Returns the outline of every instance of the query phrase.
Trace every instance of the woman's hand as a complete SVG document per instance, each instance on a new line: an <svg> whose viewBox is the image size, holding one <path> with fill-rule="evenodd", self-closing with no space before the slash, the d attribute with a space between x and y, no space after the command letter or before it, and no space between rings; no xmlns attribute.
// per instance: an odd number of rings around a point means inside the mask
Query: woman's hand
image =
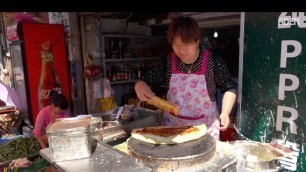
<svg viewBox="0 0 306 172"><path fill-rule="evenodd" d="M219 129L220 131L224 131L227 130L228 126L229 128L230 122L229 114L221 113L220 116L220 125Z"/></svg>
<svg viewBox="0 0 306 172"><path fill-rule="evenodd" d="M230 123L230 119L229 117L236 100L236 92L230 91L226 91L223 96L222 103L222 109L219 119L220 117L221 126L220 124L219 130L224 131L229 127Z"/></svg>
<svg viewBox="0 0 306 172"><path fill-rule="evenodd" d="M137 81L135 85L135 91L137 95L137 96L140 100L141 101L146 101L150 100L154 95L155 97L155 93L153 93L149 86L143 81Z"/></svg>
<svg viewBox="0 0 306 172"><path fill-rule="evenodd" d="M47 146L45 140L47 136L46 137L46 133L44 136L37 136L36 138L38 141L41 147L41 149L47 148ZM48 141L47 142L48 144Z"/></svg>
<svg viewBox="0 0 306 172"><path fill-rule="evenodd" d="M47 146L48 143L48 139L47 134L44 134L42 138L42 139Z"/></svg>

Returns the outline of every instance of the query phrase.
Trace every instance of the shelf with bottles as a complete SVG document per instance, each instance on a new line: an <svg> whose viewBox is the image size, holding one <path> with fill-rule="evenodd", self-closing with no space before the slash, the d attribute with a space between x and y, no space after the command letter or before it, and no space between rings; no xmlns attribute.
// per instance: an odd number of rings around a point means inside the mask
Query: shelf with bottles
<svg viewBox="0 0 306 172"><path fill-rule="evenodd" d="M134 79L136 80L125 80L113 81L112 80L111 85L122 84L129 84L134 83L138 80Z"/></svg>
<svg viewBox="0 0 306 172"><path fill-rule="evenodd" d="M111 81L111 84L117 84L132 83L139 79L144 75L152 68L156 65L156 62L150 62L152 63L140 64L118 64L108 65L106 70L106 74L107 78Z"/></svg>
<svg viewBox="0 0 306 172"><path fill-rule="evenodd" d="M121 62L136 61L143 61L158 60L162 58L160 57L141 57L139 58L131 58L115 59L105 59L105 62L111 63L112 62Z"/></svg>
<svg viewBox="0 0 306 172"><path fill-rule="evenodd" d="M105 62L110 61L110 62L115 61L126 61L130 60L137 61L155 59L159 57L160 57L160 48L159 46L162 38L155 38L148 36L142 36L134 35L136 36L124 35L117 35L113 34L106 36L104 34L103 41L103 51L105 54Z"/></svg>
<svg viewBox="0 0 306 172"><path fill-rule="evenodd" d="M105 34L100 32L98 37L99 39L99 48L100 56L102 63L103 76L107 77L109 79L117 98L117 103L120 104L121 97L125 90L131 87L133 83L134 83L149 71L151 67L159 63L163 56L163 42L167 42L166 36L146 35L140 35L118 34Z"/></svg>
<svg viewBox="0 0 306 172"><path fill-rule="evenodd" d="M146 39L150 37L152 36L147 35L149 36L143 35L138 35L124 34L102 34L103 37L108 38L142 38Z"/></svg>

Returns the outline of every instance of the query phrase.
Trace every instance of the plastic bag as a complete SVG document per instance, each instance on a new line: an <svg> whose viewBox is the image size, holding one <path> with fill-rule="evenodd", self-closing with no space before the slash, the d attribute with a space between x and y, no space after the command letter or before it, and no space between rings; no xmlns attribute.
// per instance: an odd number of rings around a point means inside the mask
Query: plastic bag
<svg viewBox="0 0 306 172"><path fill-rule="evenodd" d="M110 81L108 78L104 78L102 79L103 87L103 94L102 98L109 98L114 95L115 95L115 93L113 89L111 88Z"/></svg>
<svg viewBox="0 0 306 172"><path fill-rule="evenodd" d="M102 82L103 82L102 78L97 78L99 79L95 79L93 82L93 95L94 99L98 99L102 97L103 97L103 93L102 86L103 86Z"/></svg>
<svg viewBox="0 0 306 172"><path fill-rule="evenodd" d="M95 99L99 99L102 98L106 99L111 97L111 96L115 95L115 93L113 89L111 87L110 82L108 78L99 78L93 81L93 95Z"/></svg>

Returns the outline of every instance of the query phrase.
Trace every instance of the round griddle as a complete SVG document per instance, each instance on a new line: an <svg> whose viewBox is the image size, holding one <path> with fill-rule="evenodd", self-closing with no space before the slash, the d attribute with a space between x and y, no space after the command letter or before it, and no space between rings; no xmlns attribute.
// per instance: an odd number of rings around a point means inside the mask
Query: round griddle
<svg viewBox="0 0 306 172"><path fill-rule="evenodd" d="M182 167L186 167L194 165L205 162L209 160L214 156L215 152L216 145L216 141L210 134L206 134L206 135L196 140L191 141L183 143L175 144L171 145L165 144L158 144L160 145L148 143L130 137L127 142L128 148L132 156L133 156L145 163L151 166L157 166L158 169L171 169L171 170Z"/></svg>

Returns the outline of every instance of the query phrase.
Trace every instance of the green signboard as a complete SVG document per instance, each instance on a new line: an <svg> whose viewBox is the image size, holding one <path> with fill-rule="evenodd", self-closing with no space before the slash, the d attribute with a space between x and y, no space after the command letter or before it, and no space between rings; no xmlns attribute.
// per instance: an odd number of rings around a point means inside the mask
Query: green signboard
<svg viewBox="0 0 306 172"><path fill-rule="evenodd" d="M280 161L282 168L289 171L306 171L305 135L306 123L306 13L302 12L275 12L271 13L263 12L247 12L242 15L243 24L242 29L242 40L241 62L244 64L240 68L241 91L240 92L240 122L239 126L241 133L251 140L263 142L272 142L282 144L292 148L294 152L294 156L289 158L282 158Z"/></svg>

